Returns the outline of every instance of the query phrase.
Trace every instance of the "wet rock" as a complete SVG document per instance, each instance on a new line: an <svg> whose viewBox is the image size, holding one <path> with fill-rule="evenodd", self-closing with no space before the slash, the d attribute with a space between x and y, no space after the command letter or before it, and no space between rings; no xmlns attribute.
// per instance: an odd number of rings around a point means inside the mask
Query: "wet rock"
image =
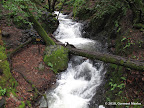
<svg viewBox="0 0 144 108"><path fill-rule="evenodd" d="M20 42L24 43L25 42L30 38L33 38L34 43L35 42L37 37L38 38L42 41L40 41L43 45L44 42L40 36L38 34L33 28L33 26L31 29L27 29L23 31L23 33L24 35L20 37Z"/></svg>
<svg viewBox="0 0 144 108"><path fill-rule="evenodd" d="M7 32L3 31L2 33L2 37L4 37L9 38L10 36L11 35Z"/></svg>
<svg viewBox="0 0 144 108"><path fill-rule="evenodd" d="M73 12L68 13L70 12L65 12L62 14L69 15L65 18L72 18L73 16Z"/></svg>

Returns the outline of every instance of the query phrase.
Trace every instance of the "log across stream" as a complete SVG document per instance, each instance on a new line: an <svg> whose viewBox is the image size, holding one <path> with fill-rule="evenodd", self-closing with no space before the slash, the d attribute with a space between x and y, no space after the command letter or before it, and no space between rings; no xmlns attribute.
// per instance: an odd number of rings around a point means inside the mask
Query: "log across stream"
<svg viewBox="0 0 144 108"><path fill-rule="evenodd" d="M99 104L97 100L99 98L93 98L96 94L97 90L99 86L103 81L103 77L106 71L102 62L97 61L93 61L84 57L79 56L75 56L73 55L70 60L67 70L59 74L57 80L56 87L52 90L47 91L48 104L48 108L92 108L90 103L93 102L95 106L92 107L97 108L103 108L103 106ZM106 49L102 49L102 45L100 42L89 39L83 38L81 34L82 23L73 22L71 19L66 19L67 15L59 14L59 19L60 23L58 28L55 32L54 34L56 39L57 39L63 43L67 42L74 45L77 48L86 50L91 51L101 51L102 53ZM41 101L40 107L46 107L47 103L46 101L45 103L45 99L41 99L40 103Z"/></svg>

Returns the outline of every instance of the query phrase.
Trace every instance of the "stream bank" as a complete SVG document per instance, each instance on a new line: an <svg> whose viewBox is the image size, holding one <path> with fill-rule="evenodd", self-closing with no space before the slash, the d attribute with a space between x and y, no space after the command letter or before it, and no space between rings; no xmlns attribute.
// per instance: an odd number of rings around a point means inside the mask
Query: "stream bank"
<svg viewBox="0 0 144 108"><path fill-rule="evenodd" d="M76 15L77 19L82 20L81 22L84 22L84 26L83 33L84 37L88 37L89 38L98 40L103 43L107 43L107 47L110 53L117 55L134 59L144 61L144 31L141 29L136 28L133 24L134 14L132 10L128 8L127 8L126 4L124 4L121 2L116 1L116 3L107 5L107 3L103 2L99 2L95 3L95 7L88 7L78 8L77 11ZM127 68L119 66L112 64L108 64L108 71L106 74L105 78L106 82L105 87L105 92L104 94L105 98L105 102L138 102L142 104L143 106L144 102L144 91L143 93L144 88L142 86L144 83L144 73Z"/></svg>
<svg viewBox="0 0 144 108"><path fill-rule="evenodd" d="M104 75L106 71L105 68L105 64L99 61L95 60L88 59L88 58L75 55L71 55L70 60L68 64L68 68L64 71L62 72L58 75L55 88L47 91L46 95L49 100L45 102L44 98L41 99L40 104L40 108L46 107L48 102L48 107L51 108L60 108L58 107L67 108L81 108L102 107L103 103L99 103L103 100L97 90L99 89L99 87L103 81ZM56 39L63 43L67 42L72 45L79 49L83 49L89 51L104 51L103 47L101 46L105 46L98 41L87 38L83 38L82 35L81 31L83 26L82 25L82 24L68 18L68 16L61 13L59 15L59 19L60 23L57 29L54 33ZM97 99L92 97L97 96ZM99 96L96 95L99 94ZM90 103L94 102L93 103L93 104Z"/></svg>
<svg viewBox="0 0 144 108"><path fill-rule="evenodd" d="M38 106L34 106L35 102L38 98L42 96L42 95L35 90L36 88L39 92L43 93L54 85L56 79L56 75L54 73L50 68L51 67L46 66L44 62L43 63L43 58L45 46L44 44L45 44L41 39L37 32L32 28L28 29L22 29L20 25L14 25L13 20L13 18L8 20L9 15L7 15L8 11L2 9L2 12L1 10L3 16L0 17L0 25L2 28L0 29L2 32L2 39L4 44L3 44L5 48L4 53L6 50L6 54L8 54L12 51L16 49L18 46L22 44L28 40L32 37L34 37L34 38L31 43L26 46L14 55L10 61L9 62L10 65L5 68L6 69L9 67L8 71L10 71L12 75L12 80L9 78L5 85L3 84L4 86L0 85L4 89L6 89L6 93L2 96L5 98L5 107L7 108L26 107L24 108L32 107L36 108ZM40 39L40 41L36 41L36 37ZM23 22L19 22L18 24L22 23ZM8 82L10 80L12 83ZM2 78L0 81L3 81ZM53 25L55 21L56 20L54 20ZM54 30L54 26L52 30ZM13 82L16 81L16 83ZM10 83L9 84L9 85L6 84Z"/></svg>
<svg viewBox="0 0 144 108"><path fill-rule="evenodd" d="M87 30L91 30L91 29L96 28L97 29L94 29L92 34L94 35L98 35L93 37L96 39L100 37L100 41L106 40L104 41L108 42L108 47L112 53L122 55L120 56L125 56L139 60L143 60L143 29L139 30L139 25L135 28L133 25L133 16L134 16L130 9L126 10L125 9L120 7L122 5L117 4L115 8L111 7L108 6L108 9L106 8L105 7L107 3L102 3L101 1L100 5L96 3L96 10L90 9L85 8L84 10L87 10L83 13L85 14L90 13L87 17L87 18L91 17L93 13L97 13L92 22L93 25L87 28ZM125 85L128 87L125 94L130 94L129 96L125 95L127 99L121 101L135 101L139 102L139 101L143 102L143 88L140 86L143 85L144 78L143 80L143 73L128 69L124 69L115 65L110 65L111 68L107 78L105 79L110 79L109 83L108 84L107 91L111 91L110 94L117 89L123 89ZM115 101L118 94L116 93L112 97L106 96L108 102L109 101ZM121 78L121 80L118 80L118 83L116 82L116 78ZM120 75L116 76L115 75L116 72L120 73ZM104 4L104 8L101 9L101 4ZM123 72L128 74L123 75ZM137 101L137 97L138 95L139 99ZM107 18L105 18L110 16L107 21ZM122 11L122 15L121 13L119 17L119 12L120 14ZM42 63L40 66L44 67L43 66ZM119 94L122 94L121 91ZM86 30L84 30L84 34L85 32ZM134 96L131 94L135 94ZM113 72L112 74L110 73ZM127 79L124 78L126 77Z"/></svg>

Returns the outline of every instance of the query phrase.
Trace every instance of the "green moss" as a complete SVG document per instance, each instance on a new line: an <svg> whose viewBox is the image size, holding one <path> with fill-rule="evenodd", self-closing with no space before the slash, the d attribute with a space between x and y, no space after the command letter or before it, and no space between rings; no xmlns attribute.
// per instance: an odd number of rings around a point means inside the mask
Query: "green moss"
<svg viewBox="0 0 144 108"><path fill-rule="evenodd" d="M123 59L122 61L121 59L120 64L123 65L124 63Z"/></svg>
<svg viewBox="0 0 144 108"><path fill-rule="evenodd" d="M68 50L62 46L58 45L53 45L55 46L50 46L46 47L45 51L44 62L49 66L56 72L65 70L67 68L68 64Z"/></svg>
<svg viewBox="0 0 144 108"><path fill-rule="evenodd" d="M116 59L112 58L111 57L111 62L115 63L116 61Z"/></svg>
<svg viewBox="0 0 144 108"><path fill-rule="evenodd" d="M3 61L0 62L0 69L1 69L3 73L1 77L0 75L0 86L4 88L9 89L10 87L14 88L17 84L16 80L14 79L10 71L10 69L9 64L7 60L4 60L4 59L8 58L7 57L5 53L5 48L2 46L0 46L0 60L3 60Z"/></svg>
<svg viewBox="0 0 144 108"><path fill-rule="evenodd" d="M105 56L104 58L103 56L102 61L106 61Z"/></svg>

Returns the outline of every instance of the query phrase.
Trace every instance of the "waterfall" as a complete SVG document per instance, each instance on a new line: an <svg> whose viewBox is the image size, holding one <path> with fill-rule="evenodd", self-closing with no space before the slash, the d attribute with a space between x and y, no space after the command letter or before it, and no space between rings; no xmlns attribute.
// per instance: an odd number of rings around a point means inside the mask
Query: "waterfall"
<svg viewBox="0 0 144 108"><path fill-rule="evenodd" d="M103 79L102 78L102 74L103 76L105 72L104 70L104 66L102 62L95 62L91 60L84 57L78 56L72 56L70 60L66 71L62 72L58 75L57 81L55 89L49 91L48 90L46 95L48 99L48 108L89 108L90 102L95 94L96 94L98 86L102 83ZM101 43L97 41L85 38L83 38L81 34L82 24L80 23L75 22L70 19L67 19L67 15L64 15L60 13L59 18L60 23L58 28L55 32L54 34L57 39L63 43L68 42L69 44L73 44L76 48L83 49L90 51L97 51L101 50ZM46 107L46 103L44 99L42 97L41 101L40 108L45 107ZM99 106L99 108L104 108L103 106Z"/></svg>

